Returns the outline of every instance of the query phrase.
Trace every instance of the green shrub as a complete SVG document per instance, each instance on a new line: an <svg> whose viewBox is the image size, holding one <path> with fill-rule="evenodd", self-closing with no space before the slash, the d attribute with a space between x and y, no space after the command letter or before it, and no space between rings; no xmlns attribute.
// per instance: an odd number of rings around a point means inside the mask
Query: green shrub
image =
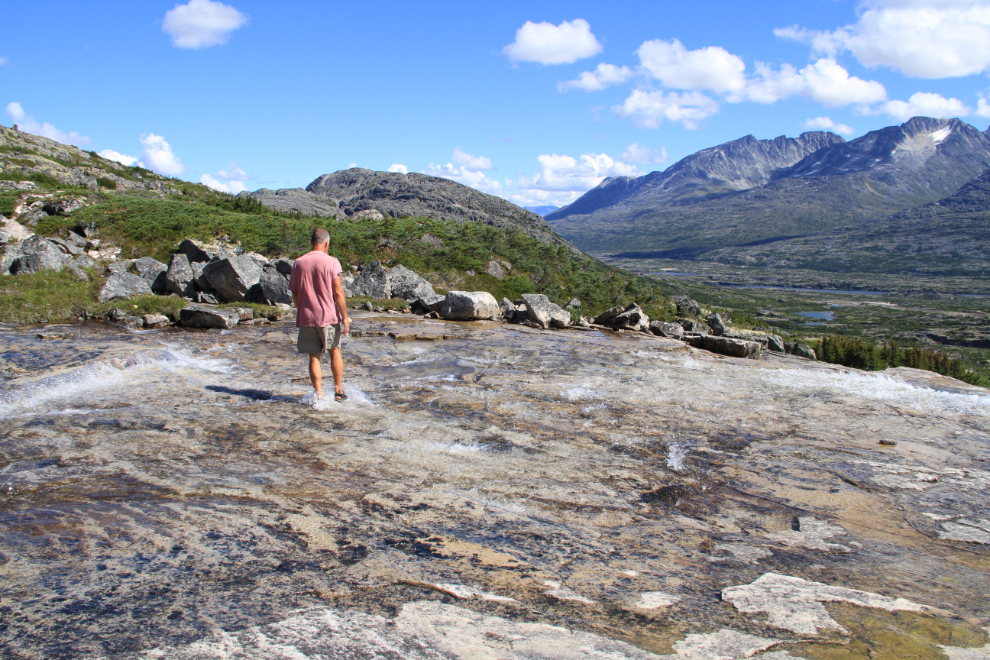
<svg viewBox="0 0 990 660"><path fill-rule="evenodd" d="M117 182L111 179L103 177L97 177L97 182L99 187L104 189L113 190L117 190Z"/></svg>

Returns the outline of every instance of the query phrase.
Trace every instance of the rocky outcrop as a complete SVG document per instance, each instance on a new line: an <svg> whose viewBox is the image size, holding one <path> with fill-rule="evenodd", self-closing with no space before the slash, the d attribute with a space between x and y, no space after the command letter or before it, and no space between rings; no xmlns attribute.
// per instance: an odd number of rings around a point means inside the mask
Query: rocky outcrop
<svg viewBox="0 0 990 660"><path fill-rule="evenodd" d="M324 217L335 216L341 213L340 208L334 200L316 195L302 188L298 188L271 190L264 188L250 193L244 191L238 196L248 196L257 200L265 206L282 212Z"/></svg>
<svg viewBox="0 0 990 660"><path fill-rule="evenodd" d="M446 296L442 296L437 294L433 294L419 298L411 303L410 308L413 313L420 314L436 313L439 314L442 309Z"/></svg>
<svg viewBox="0 0 990 660"><path fill-rule="evenodd" d="M129 272L125 272L111 275L101 289L98 298L100 302L106 302L111 300L128 298L139 295L151 295L152 291L149 282L140 276Z"/></svg>
<svg viewBox="0 0 990 660"><path fill-rule="evenodd" d="M489 195L449 179L416 173L406 174L374 171L360 168L354 168L320 176L307 186L306 190L329 204L336 204L342 213L337 216L358 217L362 212L374 210L387 217L420 216L447 221L475 221L499 227L515 227L544 242L562 245L567 244L556 235L543 218L496 196Z"/></svg>
<svg viewBox="0 0 990 660"><path fill-rule="evenodd" d="M475 292L453 291L447 293L440 312L441 317L450 320L494 320L500 318L500 311L498 303L494 297L488 292Z"/></svg>
<svg viewBox="0 0 990 660"><path fill-rule="evenodd" d="M203 247L198 242L191 239L184 239L178 246L178 252L184 254L190 263L198 262L207 263L211 261L214 255Z"/></svg>
<svg viewBox="0 0 990 660"><path fill-rule="evenodd" d="M254 260L244 257L231 256L208 264L203 268L203 274L212 289L217 292L219 300L226 302L239 302L245 300L249 290L259 282L262 269Z"/></svg>
<svg viewBox="0 0 990 660"><path fill-rule="evenodd" d="M237 325L241 319L237 310L231 309L222 309L203 305L191 304L183 308L180 312L180 325L191 328L214 329L228 329Z"/></svg>
<svg viewBox="0 0 990 660"><path fill-rule="evenodd" d="M523 294L522 298L529 320L541 328L568 328L571 324L570 313L553 303L544 294Z"/></svg>

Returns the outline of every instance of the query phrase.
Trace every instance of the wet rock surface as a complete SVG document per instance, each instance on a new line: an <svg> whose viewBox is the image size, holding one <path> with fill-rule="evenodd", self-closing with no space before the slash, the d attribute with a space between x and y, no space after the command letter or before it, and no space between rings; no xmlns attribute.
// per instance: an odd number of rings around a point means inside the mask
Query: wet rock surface
<svg viewBox="0 0 990 660"><path fill-rule="evenodd" d="M906 370L866 374L776 353L758 361L716 356L646 333L548 332L511 325L427 321L354 311L355 327L383 330L344 340L347 402L301 403L310 388L290 318L275 325L204 331L158 330L137 333L96 323L23 330L0 326L0 597L0 655L13 658L682 658L977 657L987 646L990 523L985 508L990 472L990 394L943 377ZM409 333L450 337L444 341L399 341Z"/></svg>

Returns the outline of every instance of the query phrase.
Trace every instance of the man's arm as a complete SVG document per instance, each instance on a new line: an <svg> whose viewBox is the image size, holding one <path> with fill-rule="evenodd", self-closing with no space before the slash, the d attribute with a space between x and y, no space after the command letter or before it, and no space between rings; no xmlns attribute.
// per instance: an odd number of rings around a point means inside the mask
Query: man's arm
<svg viewBox="0 0 990 660"><path fill-rule="evenodd" d="M339 275L332 280L332 294L340 317L339 321L343 324L343 333L348 334L350 322L347 313L346 297L342 285L341 278Z"/></svg>

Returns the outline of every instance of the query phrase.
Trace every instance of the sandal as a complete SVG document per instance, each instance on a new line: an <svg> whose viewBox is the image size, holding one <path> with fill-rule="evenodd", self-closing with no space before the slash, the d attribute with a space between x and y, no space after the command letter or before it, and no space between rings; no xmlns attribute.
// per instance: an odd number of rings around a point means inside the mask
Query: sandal
<svg viewBox="0 0 990 660"><path fill-rule="evenodd" d="M343 392L335 392L335 393L334 397L336 402L341 402L347 399L347 395Z"/></svg>

